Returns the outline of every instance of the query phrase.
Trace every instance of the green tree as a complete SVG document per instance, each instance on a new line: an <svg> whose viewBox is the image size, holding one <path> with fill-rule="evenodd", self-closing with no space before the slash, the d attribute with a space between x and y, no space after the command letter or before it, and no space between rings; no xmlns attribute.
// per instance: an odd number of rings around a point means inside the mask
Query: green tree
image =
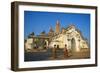
<svg viewBox="0 0 100 73"><path fill-rule="evenodd" d="M29 34L28 37L29 38L33 37L35 34L34 32L33 32Z"/></svg>
<svg viewBox="0 0 100 73"><path fill-rule="evenodd" d="M43 31L42 30L41 35L45 35L46 33L47 32Z"/></svg>

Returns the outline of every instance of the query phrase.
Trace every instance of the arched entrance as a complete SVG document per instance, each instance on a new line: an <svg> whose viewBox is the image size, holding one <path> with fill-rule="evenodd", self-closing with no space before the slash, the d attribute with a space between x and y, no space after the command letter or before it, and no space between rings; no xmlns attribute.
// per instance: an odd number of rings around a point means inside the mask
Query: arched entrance
<svg viewBox="0 0 100 73"><path fill-rule="evenodd" d="M48 47L48 43L49 44L47 39L46 41L45 39L45 46Z"/></svg>
<svg viewBox="0 0 100 73"><path fill-rule="evenodd" d="M72 51L75 51L76 47L76 43L74 38L72 38L71 41L71 47Z"/></svg>

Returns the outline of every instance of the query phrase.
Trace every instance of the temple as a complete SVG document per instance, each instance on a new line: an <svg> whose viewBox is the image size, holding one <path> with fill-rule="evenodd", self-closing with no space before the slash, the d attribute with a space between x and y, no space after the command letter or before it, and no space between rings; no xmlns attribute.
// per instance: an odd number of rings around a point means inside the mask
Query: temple
<svg viewBox="0 0 100 73"><path fill-rule="evenodd" d="M64 45L67 45L67 48L70 50L77 52L81 51L83 49L89 49L89 45L87 41L83 36L81 32L74 26L76 25L71 24L66 28L62 28L60 27L61 25L59 21L57 20L55 28L55 31L52 27L51 25L50 28L50 29L48 33L43 32L42 31L40 35L35 36L35 35L31 33L29 36L25 41L25 50L31 50L36 48L40 49L44 49L45 48L46 49L55 47L53 46L56 45L61 49L62 49L66 46Z"/></svg>

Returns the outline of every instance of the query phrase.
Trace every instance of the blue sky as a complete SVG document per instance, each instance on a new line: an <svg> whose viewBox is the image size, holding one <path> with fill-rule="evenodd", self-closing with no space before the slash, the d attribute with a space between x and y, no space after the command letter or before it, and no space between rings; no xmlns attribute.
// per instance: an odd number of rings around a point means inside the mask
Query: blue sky
<svg viewBox="0 0 100 73"><path fill-rule="evenodd" d="M74 24L76 27L77 28L81 31L83 36L88 39L89 42L90 38L90 14L86 14L80 13L81 14L77 13L65 13L51 12L46 12L32 11L24 11L24 36L26 39L28 35L32 32L36 33L35 34L35 35L39 35L42 31L46 31L44 32L48 33L51 25L53 29L55 29L56 21L59 20L61 28L63 27L65 28L69 26L67 25Z"/></svg>

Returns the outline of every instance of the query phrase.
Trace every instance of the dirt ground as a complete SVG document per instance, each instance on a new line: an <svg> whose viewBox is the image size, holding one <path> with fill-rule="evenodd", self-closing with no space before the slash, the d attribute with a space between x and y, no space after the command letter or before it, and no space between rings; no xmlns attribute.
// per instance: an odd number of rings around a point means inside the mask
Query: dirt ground
<svg viewBox="0 0 100 73"><path fill-rule="evenodd" d="M90 51L81 51L79 52L75 52L69 53L68 57L64 57L63 53L62 55L57 56L57 58L54 59L84 59L90 58ZM48 58L53 60L54 58L52 57Z"/></svg>
<svg viewBox="0 0 100 73"><path fill-rule="evenodd" d="M68 52L68 57L64 57L64 52L60 49L56 51L56 58L53 57L52 51L53 50L49 49L46 51L44 50L40 51L36 51L32 52L34 51L28 52L27 51L24 55L24 60L27 61L35 61L48 60L58 60L71 59L85 59L90 58L90 50L88 49L89 50L84 49L86 50L82 50L79 52L72 51L74 52L70 51L72 52Z"/></svg>

